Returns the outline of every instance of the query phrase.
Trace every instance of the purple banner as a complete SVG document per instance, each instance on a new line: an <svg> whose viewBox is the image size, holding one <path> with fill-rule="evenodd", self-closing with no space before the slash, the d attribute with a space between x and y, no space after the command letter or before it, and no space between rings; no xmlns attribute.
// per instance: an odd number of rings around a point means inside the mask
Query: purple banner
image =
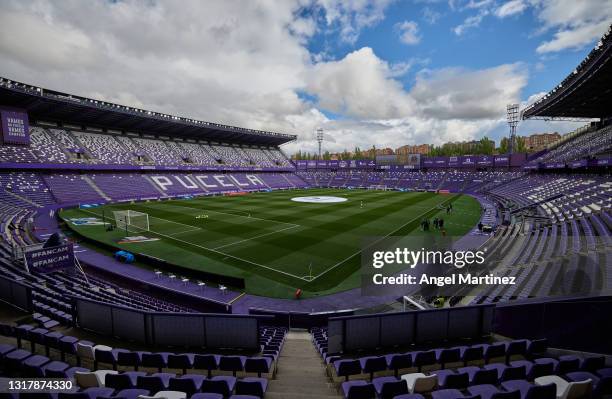
<svg viewBox="0 0 612 399"><path fill-rule="evenodd" d="M516 167L517 166L521 166L525 163L527 158L527 154L523 153L517 153L515 154L511 154L510 157L510 166Z"/></svg>
<svg viewBox="0 0 612 399"><path fill-rule="evenodd" d="M446 157L440 156L442 157L434 157L434 167L439 168L443 168L448 166L449 164L449 159Z"/></svg>
<svg viewBox="0 0 612 399"><path fill-rule="evenodd" d="M460 164L460 160L458 156L450 156L449 158L448 156L447 166L450 167L458 167Z"/></svg>
<svg viewBox="0 0 612 399"><path fill-rule="evenodd" d="M432 158L422 158L422 164L424 168L427 168L434 167L435 163L434 159Z"/></svg>
<svg viewBox="0 0 612 399"><path fill-rule="evenodd" d="M316 167L319 168L328 168L329 166L328 161L322 160L320 160L316 162Z"/></svg>
<svg viewBox="0 0 612 399"><path fill-rule="evenodd" d="M475 161L478 166L493 166L494 159L493 156L481 155L475 157Z"/></svg>
<svg viewBox="0 0 612 399"><path fill-rule="evenodd" d="M0 114L2 135L4 144L11 144L26 145L30 144L29 125L28 115L26 111L12 108L0 108Z"/></svg>
<svg viewBox="0 0 612 399"><path fill-rule="evenodd" d="M341 161L336 160L332 160L330 161L329 162L329 167L333 169L337 169L339 166L339 162Z"/></svg>
<svg viewBox="0 0 612 399"><path fill-rule="evenodd" d="M598 167L599 166L608 166L612 164L612 158L605 158L601 159L597 159L596 163Z"/></svg>
<svg viewBox="0 0 612 399"><path fill-rule="evenodd" d="M588 160L586 159L581 159L583 160L579 160L573 161L568 163L568 166L573 169L586 167L590 165L588 165Z"/></svg>
<svg viewBox="0 0 612 399"><path fill-rule="evenodd" d="M297 160L296 163L297 169L306 169L307 167L307 161L305 160Z"/></svg>
<svg viewBox="0 0 612 399"><path fill-rule="evenodd" d="M71 243L49 248L42 248L25 252L24 256L27 267L30 272L48 273L62 269L74 267L75 263L73 245L74 244Z"/></svg>
<svg viewBox="0 0 612 399"><path fill-rule="evenodd" d="M543 164L545 170L546 169L562 169L566 167L566 166L564 162L548 162Z"/></svg>
<svg viewBox="0 0 612 399"><path fill-rule="evenodd" d="M475 156L468 155L466 156L462 156L460 157L460 161L461 167L474 167L475 165ZM449 165L450 167L450 162Z"/></svg>
<svg viewBox="0 0 612 399"><path fill-rule="evenodd" d="M341 160L339 162L339 168L347 168L349 167L349 163L347 161Z"/></svg>
<svg viewBox="0 0 612 399"><path fill-rule="evenodd" d="M508 155L496 155L494 158L494 165L497 166L509 166L510 160L510 156Z"/></svg>

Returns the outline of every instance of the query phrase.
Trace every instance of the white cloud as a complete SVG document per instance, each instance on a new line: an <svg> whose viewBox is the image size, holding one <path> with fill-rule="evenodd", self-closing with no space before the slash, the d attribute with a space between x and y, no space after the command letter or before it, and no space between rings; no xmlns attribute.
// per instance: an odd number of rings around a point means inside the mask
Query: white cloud
<svg viewBox="0 0 612 399"><path fill-rule="evenodd" d="M505 3L499 7L495 11L495 15L500 18L504 18L522 13L527 7L527 5L524 0L512 0Z"/></svg>
<svg viewBox="0 0 612 399"><path fill-rule="evenodd" d="M370 48L366 47L349 54L341 60L316 64L309 72L305 91L317 96L321 107L332 112L343 114L356 118L370 119L375 118L393 118L402 117L412 111L413 105L411 100L404 91L400 83L391 78L395 71L386 62L378 58Z"/></svg>
<svg viewBox="0 0 612 399"><path fill-rule="evenodd" d="M463 35L468 29L478 27L484 18L489 15L489 11L483 8L476 14L468 17L459 25L453 28L453 32L458 36Z"/></svg>
<svg viewBox="0 0 612 399"><path fill-rule="evenodd" d="M394 25L394 29L399 35L400 41L405 44L410 45L414 45L419 43L421 39L419 32L418 23L414 21L404 21Z"/></svg>
<svg viewBox="0 0 612 399"><path fill-rule="evenodd" d="M541 54L559 51L569 49L581 49L599 39L610 26L608 21L603 21L596 24L588 24L577 27L560 30L555 33L553 39L549 41L541 43L537 48L536 51Z"/></svg>
<svg viewBox="0 0 612 399"><path fill-rule="evenodd" d="M306 46L307 40L318 31L337 24L340 34L351 40L364 28L376 24L383 18L385 7L379 2L356 0L350 3L322 0L329 22L312 13L301 13L303 6L319 8L311 0L277 1L266 0L241 2L184 0L178 8L171 3L143 1L126 2L65 0L61 2L7 0L0 3L0 69L6 77L54 89L172 114L253 128L299 134L299 142L287 145L288 150L300 148L313 151L316 147L314 131L321 126L328 135L327 148L336 151L354 147L387 146L471 139L494 131L504 120L505 105L518 99L527 77L521 65L511 64L483 70L444 69L421 72L413 88L406 88L398 79L409 70L428 61L416 59L390 64L366 47L354 51L339 59L331 59L324 48L318 56L310 53ZM324 112L338 113L342 120L330 120ZM306 100L297 93L315 97L316 101Z"/></svg>
<svg viewBox="0 0 612 399"><path fill-rule="evenodd" d="M431 25L435 24L442 17L441 13L429 7L424 7L422 11L423 17L424 20Z"/></svg>
<svg viewBox="0 0 612 399"><path fill-rule="evenodd" d="M473 71L454 68L450 68L434 71L425 71L417 76L417 81L410 94L417 104L425 117L447 120L448 119L494 119L503 114L507 104L517 102L520 98L521 91L527 83L527 70L522 64L507 64L492 68Z"/></svg>
<svg viewBox="0 0 612 399"><path fill-rule="evenodd" d="M542 24L541 32L554 31L552 39L541 43L536 51L541 54L560 51L568 49L580 49L592 44L604 34L612 21L612 2L608 0L590 0L586 1L564 0L531 0L537 11L537 15Z"/></svg>
<svg viewBox="0 0 612 399"><path fill-rule="evenodd" d="M332 27L338 25L340 33L340 38L344 41L351 44L355 43L359 36L362 29L375 26L384 19L384 12L392 0L317 0L317 5L325 12L325 20L328 27Z"/></svg>

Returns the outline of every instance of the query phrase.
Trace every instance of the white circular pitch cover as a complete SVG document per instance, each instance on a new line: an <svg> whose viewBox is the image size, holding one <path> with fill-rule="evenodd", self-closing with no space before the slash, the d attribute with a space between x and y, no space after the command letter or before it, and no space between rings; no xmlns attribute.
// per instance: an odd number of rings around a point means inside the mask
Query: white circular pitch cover
<svg viewBox="0 0 612 399"><path fill-rule="evenodd" d="M346 198L331 196L309 196L305 197L295 197L290 200L295 202L310 203L338 203L347 201Z"/></svg>

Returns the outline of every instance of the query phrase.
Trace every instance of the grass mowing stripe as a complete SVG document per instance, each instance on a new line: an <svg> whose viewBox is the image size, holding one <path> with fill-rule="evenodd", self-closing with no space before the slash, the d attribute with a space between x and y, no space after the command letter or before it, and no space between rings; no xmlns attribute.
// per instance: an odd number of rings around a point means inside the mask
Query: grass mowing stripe
<svg viewBox="0 0 612 399"><path fill-rule="evenodd" d="M373 242L368 246L371 246L394 234L402 229L409 224L412 223L418 219L422 219L429 213L438 208L438 206L449 202L453 198L449 198L448 200L436 205L413 219L405 223L381 238ZM315 280L326 274L350 259L360 254L365 249L364 247L347 258L338 263L327 270L314 277L311 281Z"/></svg>
<svg viewBox="0 0 612 399"><path fill-rule="evenodd" d="M245 242L253 240L266 236L279 233L287 230L296 228L301 226L296 225L294 226L289 226L285 228L279 230L266 233L253 237L234 242L217 247L213 248L215 250L239 244Z"/></svg>
<svg viewBox="0 0 612 399"><path fill-rule="evenodd" d="M189 200L154 201L142 203L108 205L92 210L98 212L121 209L140 210L157 219L151 219L151 236L163 239L159 241L139 244L116 244L126 234L119 231L108 232L99 227L74 225L69 219L88 215L76 209L63 210L60 214L70 227L88 240L98 241L104 248L119 248L147 254L163 259L171 259L174 264L185 268L244 278L248 293L285 298L290 298L296 288L303 288L305 298L359 287L359 258L355 254L362 236L405 236L418 235L418 222L424 211L429 218L443 215L444 210L434 211L441 204L458 198L423 192L406 193L339 188L314 190L288 190L251 194L239 197L214 196ZM462 235L477 223L479 204L471 197L465 196L456 203L456 215L444 216L449 235ZM301 204L290 201L294 196L336 195L349 200L340 204ZM304 278L306 274L312 261L312 275L321 277L311 282ZM181 232L190 229L167 221L172 221L203 230ZM206 213L210 216L204 220L196 220L195 216ZM250 222L245 212L259 218ZM298 223L302 228L287 228Z"/></svg>
<svg viewBox="0 0 612 399"><path fill-rule="evenodd" d="M307 281L301 277L279 270L244 259L213 249L209 248L187 241L183 240L161 233L149 230L149 232L160 236L165 237L171 240L181 242L185 244L193 246L225 256L231 258L260 267L282 274L295 278ZM97 216L103 216L101 215L89 210L79 209L83 212L89 213L93 214ZM142 232L142 230L139 231Z"/></svg>

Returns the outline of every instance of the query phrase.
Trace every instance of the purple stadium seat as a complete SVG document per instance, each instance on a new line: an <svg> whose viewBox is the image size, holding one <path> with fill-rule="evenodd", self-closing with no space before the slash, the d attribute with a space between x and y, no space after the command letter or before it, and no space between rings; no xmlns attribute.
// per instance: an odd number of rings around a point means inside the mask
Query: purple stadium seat
<svg viewBox="0 0 612 399"><path fill-rule="evenodd" d="M475 385L468 387L468 392L472 395L480 395L481 399L521 399L521 393L519 390L509 391L504 391L500 390L492 384L483 384L479 385Z"/></svg>
<svg viewBox="0 0 612 399"><path fill-rule="evenodd" d="M392 354L386 356L387 365L388 369L393 370L395 377L398 377L398 370L403 369L412 368L412 356L409 354Z"/></svg>
<svg viewBox="0 0 612 399"><path fill-rule="evenodd" d="M269 373L271 368L272 360L267 357L250 357L246 359L244 368L247 373L257 373L257 376L260 377L262 373Z"/></svg>
<svg viewBox="0 0 612 399"><path fill-rule="evenodd" d="M496 370L498 374L498 380L501 382L511 380L518 380L525 379L527 374L526 367L524 366L518 366L514 367L499 363L492 364L488 364L484 366L484 369L491 370Z"/></svg>
<svg viewBox="0 0 612 399"><path fill-rule="evenodd" d="M234 389L236 382L236 377L230 376L215 376L209 379L205 379L202 384L201 390L205 393L217 393L221 394L225 397L229 396Z"/></svg>
<svg viewBox="0 0 612 399"><path fill-rule="evenodd" d="M46 352L46 356L49 357L51 348L56 349L60 349L60 341L63 336L63 334L59 332L51 331L44 335L44 343Z"/></svg>
<svg viewBox="0 0 612 399"><path fill-rule="evenodd" d="M76 343L79 341L78 338L70 336L65 336L60 339L60 344L59 342L61 354L61 360L65 362L65 354L72 354L72 355L76 354Z"/></svg>
<svg viewBox="0 0 612 399"><path fill-rule="evenodd" d="M465 366L467 366L467 363L471 361L476 361L484 359L484 348L481 346L471 346L473 347L462 346L460 349L461 355L461 359L464 363Z"/></svg>
<svg viewBox="0 0 612 399"><path fill-rule="evenodd" d="M6 354L3 359L4 368L7 373L12 376L16 375L21 368L26 359L32 356L32 353L26 350L22 349L18 349Z"/></svg>
<svg viewBox="0 0 612 399"><path fill-rule="evenodd" d="M335 360L333 364L337 377L344 377L347 382L351 375L357 375L361 374L361 363L357 360Z"/></svg>
<svg viewBox="0 0 612 399"><path fill-rule="evenodd" d="M532 358L536 356L537 355L541 355L545 354L548 347L548 343L547 339L537 339L535 340L529 340L527 344L527 353L530 358Z"/></svg>
<svg viewBox="0 0 612 399"><path fill-rule="evenodd" d="M436 364L436 352L432 350L427 351L420 351L412 353L412 360L413 366L417 367L417 368L420 373L424 366L428 366Z"/></svg>
<svg viewBox="0 0 612 399"><path fill-rule="evenodd" d="M399 379L395 377L386 376L384 377L373 378L372 382L375 388L376 392L381 399L391 399L399 395L407 394L409 393L408 388L406 381Z"/></svg>
<svg viewBox="0 0 612 399"><path fill-rule="evenodd" d="M112 398L116 399L119 398L132 399L136 399L140 396L146 396L150 394L150 392L146 390L142 389L123 389L125 390L121 390L114 394ZM100 399L104 399L101 397L97 398Z"/></svg>
<svg viewBox="0 0 612 399"><path fill-rule="evenodd" d="M152 376L141 376L137 377L136 387L140 389L144 389L149 391L152 393L165 390L168 388L169 377L167 382L160 376L150 375Z"/></svg>
<svg viewBox="0 0 612 399"><path fill-rule="evenodd" d="M346 381L342 383L341 388L345 399L376 399L376 391L373 384L363 380L355 380L353 381Z"/></svg>
<svg viewBox="0 0 612 399"><path fill-rule="evenodd" d="M510 362L510 366L515 367L525 367L527 373L526 378L531 381L538 377L553 374L554 370L552 363L546 363L540 364L536 363L526 360L518 360Z"/></svg>
<svg viewBox="0 0 612 399"><path fill-rule="evenodd" d="M192 395L190 399L223 399L223 395L222 394L214 393L197 393L193 395Z"/></svg>
<svg viewBox="0 0 612 399"><path fill-rule="evenodd" d="M452 370L446 369L441 370L437 370L433 373L438 376L438 384L439 388L446 389L463 389L468 386L469 382L469 375L467 372L461 373Z"/></svg>
<svg viewBox="0 0 612 399"><path fill-rule="evenodd" d="M502 387L507 391L513 391L518 390L521 395L521 399L556 399L556 387L554 384L542 385L541 386L532 384L525 380L513 380L507 381L501 383Z"/></svg>
<svg viewBox="0 0 612 399"><path fill-rule="evenodd" d="M106 387L112 388L116 390L130 389L135 387L136 385L130 375L123 373L118 374L106 374L104 384L105 388Z"/></svg>
<svg viewBox="0 0 612 399"><path fill-rule="evenodd" d="M433 391L431 394L432 399L480 399L480 395L473 395L467 396L463 394L460 390L456 389L441 389L443 390Z"/></svg>
<svg viewBox="0 0 612 399"><path fill-rule="evenodd" d="M601 369L605 367L605 356L590 356L585 358L581 359L580 366L580 370L585 371L591 372L595 372L596 370Z"/></svg>
<svg viewBox="0 0 612 399"><path fill-rule="evenodd" d="M438 349L435 350L436 356L436 360L441 366L444 370L446 363L453 363L461 361L461 351L459 347L450 348Z"/></svg>
<svg viewBox="0 0 612 399"><path fill-rule="evenodd" d="M49 357L38 355L33 355L25 360L22 365L22 372L25 377L44 377L44 373L43 368L44 365L49 363L50 361Z"/></svg>
<svg viewBox="0 0 612 399"><path fill-rule="evenodd" d="M42 368L45 378L62 378L57 376L59 375L63 376L64 372L71 366L69 364L64 362L58 361L51 361L43 366Z"/></svg>
<svg viewBox="0 0 612 399"><path fill-rule="evenodd" d="M359 360L362 371L370 375L370 380L372 380L374 373L386 370L387 368L387 364L386 359L382 356L373 356L369 357L360 358Z"/></svg>
<svg viewBox="0 0 612 399"><path fill-rule="evenodd" d="M162 369L167 367L167 360L169 353L161 352L156 353L143 353L141 359L141 363L143 367L148 367L157 368L160 373L162 372Z"/></svg>
<svg viewBox="0 0 612 399"><path fill-rule="evenodd" d="M117 366L126 366L133 367L137 372L139 365L140 367L141 361L140 355L138 352L128 351L121 351L117 353Z"/></svg>
<svg viewBox="0 0 612 399"><path fill-rule="evenodd" d="M244 371L244 367L246 359L246 356L221 356L219 360L219 370L226 371L232 371L234 378L237 372Z"/></svg>
<svg viewBox="0 0 612 399"><path fill-rule="evenodd" d="M250 377L245 377L247 378L240 379L236 382L235 391L237 395L249 395L258 397L263 398L267 388L268 380L264 378Z"/></svg>
<svg viewBox="0 0 612 399"><path fill-rule="evenodd" d="M506 357L506 363L509 364L511 356L516 355L520 355L524 356L527 355L527 350L528 340L516 340L505 343Z"/></svg>
<svg viewBox="0 0 612 399"><path fill-rule="evenodd" d="M193 368L197 370L208 370L208 378L211 378L211 370L217 370L219 366L219 360L220 356L216 355L202 355L196 354L194 357Z"/></svg>
<svg viewBox="0 0 612 399"><path fill-rule="evenodd" d="M167 360L167 364L168 368L177 369L182 369L182 373L185 374L187 369L191 369L193 366L193 360L194 354L169 354Z"/></svg>
<svg viewBox="0 0 612 399"><path fill-rule="evenodd" d="M182 375L184 376L170 378L168 386L168 389L174 391L186 392L188 396L200 391L203 382L206 377L199 375Z"/></svg>
<svg viewBox="0 0 612 399"><path fill-rule="evenodd" d="M467 373L469 377L469 384L474 385L491 384L495 385L499 382L497 370L493 369L482 369L476 366L470 366L457 369L458 372L463 373Z"/></svg>

